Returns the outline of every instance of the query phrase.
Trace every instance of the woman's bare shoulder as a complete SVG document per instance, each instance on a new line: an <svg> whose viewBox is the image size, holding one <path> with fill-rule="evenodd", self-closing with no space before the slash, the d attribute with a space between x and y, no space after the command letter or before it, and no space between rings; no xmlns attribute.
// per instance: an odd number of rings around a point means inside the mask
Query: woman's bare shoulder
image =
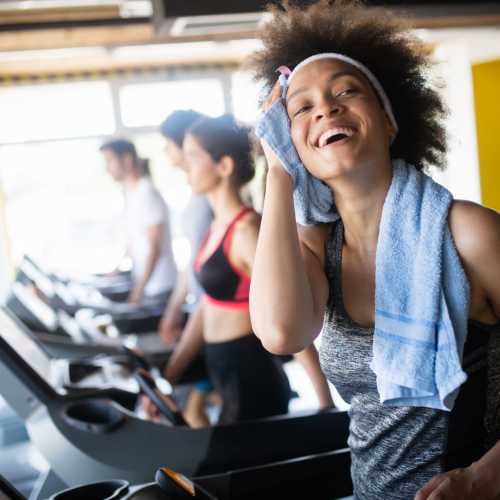
<svg viewBox="0 0 500 500"><path fill-rule="evenodd" d="M261 215L254 211L249 212L236 223L234 230L234 234L233 239L238 243L252 242L257 239L261 221Z"/></svg>
<svg viewBox="0 0 500 500"><path fill-rule="evenodd" d="M497 252L500 239L500 214L493 210L473 202L461 200L455 200L450 208L449 219L450 229L458 251L462 259L468 263L476 261L490 254L498 258Z"/></svg>
<svg viewBox="0 0 500 500"><path fill-rule="evenodd" d="M260 227L261 219L261 215L254 211L249 211L237 222L235 230L246 232L250 231L251 232L258 231Z"/></svg>
<svg viewBox="0 0 500 500"><path fill-rule="evenodd" d="M455 244L471 286L471 316L481 316L489 320L493 313L500 320L500 213L474 203L458 200L452 204L449 215L449 225Z"/></svg>

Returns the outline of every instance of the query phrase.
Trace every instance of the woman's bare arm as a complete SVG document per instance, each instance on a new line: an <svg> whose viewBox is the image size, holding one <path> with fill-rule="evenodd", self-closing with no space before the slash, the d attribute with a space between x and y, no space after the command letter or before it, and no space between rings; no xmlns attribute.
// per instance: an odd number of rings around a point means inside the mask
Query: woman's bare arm
<svg viewBox="0 0 500 500"><path fill-rule="evenodd" d="M193 314L192 314L172 355L165 370L165 376L171 383L175 383L201 350L204 344L203 333L203 303L201 302Z"/></svg>
<svg viewBox="0 0 500 500"><path fill-rule="evenodd" d="M292 198L293 187L291 177L278 165L270 162L263 213L253 270L250 294L250 313L254 331L268 351L281 354L299 352L311 344L321 329L323 320L324 309L328 294L328 286L320 260L306 243L301 245L296 224ZM269 161L273 156L268 151L266 155Z"/></svg>
<svg viewBox="0 0 500 500"><path fill-rule="evenodd" d="M329 386L326 378L320 367L318 352L313 344L295 355L296 360L302 365L312 383L317 396L320 408L332 407L334 405Z"/></svg>

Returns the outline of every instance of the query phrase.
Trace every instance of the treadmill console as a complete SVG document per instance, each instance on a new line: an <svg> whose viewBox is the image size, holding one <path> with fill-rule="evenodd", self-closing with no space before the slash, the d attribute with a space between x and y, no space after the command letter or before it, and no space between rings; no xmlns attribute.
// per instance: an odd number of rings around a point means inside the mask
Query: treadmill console
<svg viewBox="0 0 500 500"><path fill-rule="evenodd" d="M55 390L57 390L54 383L50 357L34 340L23 325L9 312L4 308L0 308L0 336L23 360L28 365L47 383Z"/></svg>
<svg viewBox="0 0 500 500"><path fill-rule="evenodd" d="M18 282L13 282L11 289L12 294L24 305L32 317L28 319L35 324L40 323L42 329L52 332L56 330L58 325L58 318L52 307L45 303L41 298L37 296L35 290L28 286Z"/></svg>
<svg viewBox="0 0 500 500"><path fill-rule="evenodd" d="M20 268L37 287L41 290L43 294L50 298L55 296L56 291L52 282L34 263L31 259L25 256L20 264Z"/></svg>
<svg viewBox="0 0 500 500"><path fill-rule="evenodd" d="M89 339L82 330L75 319L70 316L63 310L55 310L40 298L32 287L18 282L14 282L11 287L11 295L6 304L9 309L31 329L37 331L63 335L70 338L77 343L86 343Z"/></svg>

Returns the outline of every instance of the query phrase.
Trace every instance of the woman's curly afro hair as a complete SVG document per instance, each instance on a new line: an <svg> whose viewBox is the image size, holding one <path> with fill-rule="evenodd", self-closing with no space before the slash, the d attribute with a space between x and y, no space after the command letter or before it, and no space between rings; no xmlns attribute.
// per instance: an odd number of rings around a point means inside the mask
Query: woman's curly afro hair
<svg viewBox="0 0 500 500"><path fill-rule="evenodd" d="M311 55L324 52L334 52L341 53L361 62L370 69L380 82L390 100L399 129L398 134L391 147L391 157L404 159L420 170L430 166L441 168L445 166L446 138L443 122L446 112L440 97L428 78L428 70L431 64L429 55L422 44L410 31L406 23L398 19L387 10L368 8L359 0L320 0L306 6L284 0L281 4L268 6L273 18L262 28L261 37L264 47L253 55L250 61L257 80L263 80L269 91L277 79L276 69L283 64L292 69L300 62Z"/></svg>

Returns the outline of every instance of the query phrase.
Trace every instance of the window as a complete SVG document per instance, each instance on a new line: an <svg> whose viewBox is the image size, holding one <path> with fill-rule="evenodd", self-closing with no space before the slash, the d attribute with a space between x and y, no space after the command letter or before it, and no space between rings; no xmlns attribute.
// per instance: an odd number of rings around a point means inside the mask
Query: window
<svg viewBox="0 0 500 500"><path fill-rule="evenodd" d="M95 82L67 83L23 86L0 89L0 143L6 143L88 136L104 135L114 133L115 125L110 88L107 82L99 81Z"/></svg>
<svg viewBox="0 0 500 500"><path fill-rule="evenodd" d="M215 79L198 79L196 80L188 80L125 85L120 91L120 102L122 117L125 126L129 127L152 126L158 126L172 111L179 109L193 109L214 117L223 114L225 110L223 91L220 81Z"/></svg>
<svg viewBox="0 0 500 500"><path fill-rule="evenodd" d="M252 79L251 74L244 72L237 72L232 75L231 95L233 112L236 118L241 121L250 124L254 124L258 116L259 110L259 98L260 90L257 84Z"/></svg>
<svg viewBox="0 0 500 500"><path fill-rule="evenodd" d="M29 254L45 268L72 275L111 271L125 251L125 229L122 224L123 197L120 188L107 173L99 147L106 137L118 131L122 132L135 143L140 157L149 158L153 180L169 206L175 259L180 268L186 267L189 257L188 245L181 226L182 212L190 197L190 189L183 172L168 165L164 152L164 140L157 131L158 124L172 111L179 108L193 108L212 116L224 114L225 102L220 79L206 77L197 79L127 84L118 89L123 122L116 125L112 85L108 81L42 84L0 89L0 164L0 202L3 194L8 248L14 264L18 263L24 254ZM148 125L148 130L133 128Z"/></svg>
<svg viewBox="0 0 500 500"><path fill-rule="evenodd" d="M19 261L24 253L28 253L45 266L52 269L74 273L84 273L109 270L115 265L124 251L124 244L117 226L123 204L120 190L106 172L99 150L101 141L97 139L80 139L24 145L13 145L0 148L0 176L6 202L6 213L7 227L10 238L10 249L15 262Z"/></svg>

